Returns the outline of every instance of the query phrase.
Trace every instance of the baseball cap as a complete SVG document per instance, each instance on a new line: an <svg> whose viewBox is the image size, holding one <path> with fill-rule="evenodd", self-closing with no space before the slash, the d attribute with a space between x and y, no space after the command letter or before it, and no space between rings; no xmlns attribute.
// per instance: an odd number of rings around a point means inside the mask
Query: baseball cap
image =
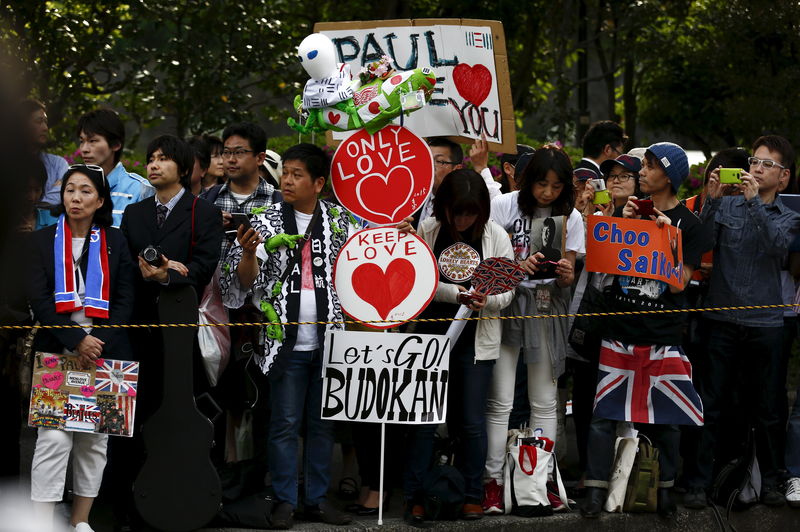
<svg viewBox="0 0 800 532"><path fill-rule="evenodd" d="M580 181L585 181L591 179L596 179L600 177L594 170L587 168L578 168L573 171L574 177Z"/></svg>
<svg viewBox="0 0 800 532"><path fill-rule="evenodd" d="M637 175L641 169L641 160L638 158L627 154L623 154L614 159L610 159L603 162L600 166L602 173L607 176L610 172L614 165L621 165L627 170Z"/></svg>
<svg viewBox="0 0 800 532"><path fill-rule="evenodd" d="M671 182L673 188L677 191L684 180L688 175L689 171L688 159L686 154L682 147L674 143L668 142L656 143L648 147L647 151L653 154Z"/></svg>
<svg viewBox="0 0 800 532"><path fill-rule="evenodd" d="M521 177L524 173L525 168L526 168L533 156L534 151L526 152L519 156L515 165L515 174L517 181L521 180Z"/></svg>

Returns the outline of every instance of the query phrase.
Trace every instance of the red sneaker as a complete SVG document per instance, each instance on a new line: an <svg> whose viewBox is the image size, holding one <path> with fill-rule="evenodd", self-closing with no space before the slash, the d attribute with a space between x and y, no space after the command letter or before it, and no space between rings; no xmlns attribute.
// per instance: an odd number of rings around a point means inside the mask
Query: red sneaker
<svg viewBox="0 0 800 532"><path fill-rule="evenodd" d="M489 515L500 515L504 514L504 493L503 486L497 483L497 480L493 479L484 485L484 495L482 505L484 514Z"/></svg>
<svg viewBox="0 0 800 532"><path fill-rule="evenodd" d="M547 482L547 494L549 502L552 508L553 512L557 512L568 511L569 507L561 499L558 494L558 490L553 482ZM569 505L574 506L576 502L568 498L567 502Z"/></svg>

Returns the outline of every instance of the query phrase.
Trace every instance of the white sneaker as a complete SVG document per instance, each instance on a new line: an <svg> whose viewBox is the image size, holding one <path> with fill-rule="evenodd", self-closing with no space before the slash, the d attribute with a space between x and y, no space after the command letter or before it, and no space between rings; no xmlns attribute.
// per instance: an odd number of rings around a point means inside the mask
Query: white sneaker
<svg viewBox="0 0 800 532"><path fill-rule="evenodd" d="M800 477L793 477L788 480L787 484L785 496L787 502L789 506L796 507L800 507Z"/></svg>
<svg viewBox="0 0 800 532"><path fill-rule="evenodd" d="M81 522L76 525L75 524L74 531L77 532L95 532L88 523L84 522Z"/></svg>

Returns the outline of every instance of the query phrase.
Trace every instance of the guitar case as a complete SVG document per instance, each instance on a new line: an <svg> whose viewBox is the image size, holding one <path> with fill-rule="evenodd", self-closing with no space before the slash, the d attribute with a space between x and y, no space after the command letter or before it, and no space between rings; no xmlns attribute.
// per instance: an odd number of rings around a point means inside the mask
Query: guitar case
<svg viewBox="0 0 800 532"><path fill-rule="evenodd" d="M134 484L134 497L137 510L147 523L160 530L175 532L194 530L205 526L221 509L221 481L210 459L210 450L213 444L213 426L210 420L197 409L193 393L193 349L198 327L162 328L164 345L164 387L162 405L143 425L143 437L147 458ZM198 304L196 292L190 285L163 287L159 299L158 306L161 323L198 323Z"/></svg>

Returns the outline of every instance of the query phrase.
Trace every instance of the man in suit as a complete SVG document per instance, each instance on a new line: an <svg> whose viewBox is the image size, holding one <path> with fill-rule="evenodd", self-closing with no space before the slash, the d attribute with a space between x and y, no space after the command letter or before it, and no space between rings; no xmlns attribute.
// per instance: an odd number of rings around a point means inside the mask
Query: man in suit
<svg viewBox="0 0 800 532"><path fill-rule="evenodd" d="M191 147L177 136L165 135L152 140L147 149L147 165L148 179L156 191L155 196L130 205L124 211L121 228L127 240L132 257L138 257L138 268L135 276L136 296L132 322L140 324L159 323L157 300L162 286L174 284L188 284L194 287L199 297L210 280L218 262L223 234L221 213L218 208L192 195L189 189L194 157ZM132 512L131 486L138 470L143 452L140 434L140 420L146 424L147 419L160 405L163 393L164 377L162 373L163 349L161 328L134 329L131 338L135 354L141 363L137 404L137 428L132 442L119 442L117 437L111 446L115 464L121 471L112 477L118 486L117 497L125 507L117 509L118 519L126 521ZM207 388L199 350L196 343L193 357L195 394ZM160 263L152 266L139 255L148 246L155 246L160 252ZM125 455L117 454L114 448L123 448L119 452Z"/></svg>

